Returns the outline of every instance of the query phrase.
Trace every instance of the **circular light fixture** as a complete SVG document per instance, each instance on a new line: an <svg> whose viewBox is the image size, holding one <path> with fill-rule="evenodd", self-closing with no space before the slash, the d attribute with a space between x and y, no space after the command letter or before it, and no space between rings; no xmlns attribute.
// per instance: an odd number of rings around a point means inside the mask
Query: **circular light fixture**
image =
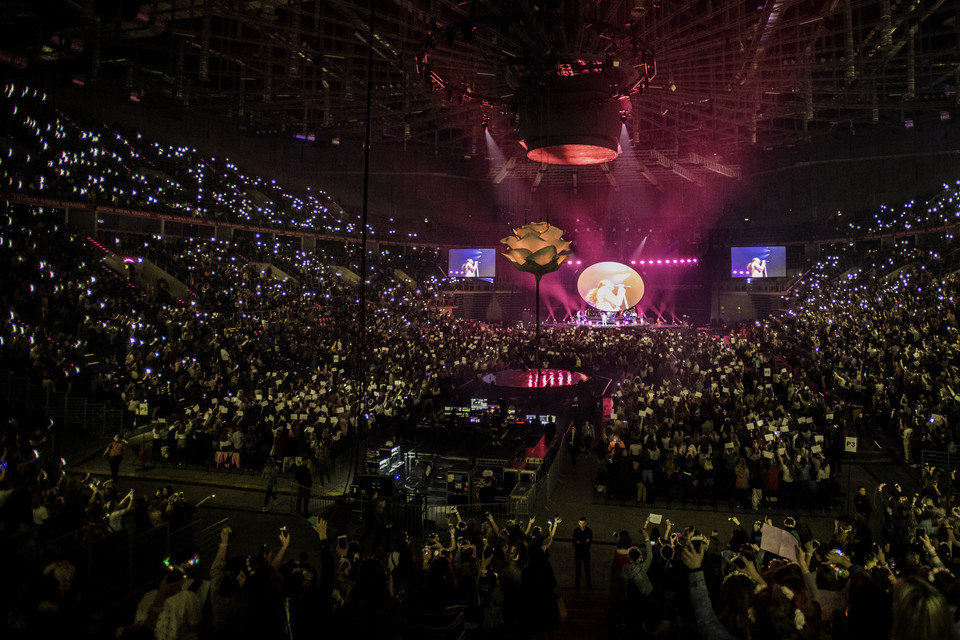
<svg viewBox="0 0 960 640"><path fill-rule="evenodd" d="M520 144L525 148L527 157L534 162L558 165L593 165L612 161L619 156L620 102L609 98L609 82L603 73L551 78L545 89L541 86L527 90L522 94L519 121Z"/></svg>

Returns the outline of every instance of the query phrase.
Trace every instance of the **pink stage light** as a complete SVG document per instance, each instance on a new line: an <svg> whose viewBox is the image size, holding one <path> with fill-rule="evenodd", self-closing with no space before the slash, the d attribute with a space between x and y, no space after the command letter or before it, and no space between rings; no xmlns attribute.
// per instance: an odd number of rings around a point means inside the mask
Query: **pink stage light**
<svg viewBox="0 0 960 640"><path fill-rule="evenodd" d="M634 265L673 265L694 264L698 264L698 258L676 258L674 259L633 259L629 261L629 264ZM568 263L578 265L582 265L582 261L579 260L575 261L572 260Z"/></svg>

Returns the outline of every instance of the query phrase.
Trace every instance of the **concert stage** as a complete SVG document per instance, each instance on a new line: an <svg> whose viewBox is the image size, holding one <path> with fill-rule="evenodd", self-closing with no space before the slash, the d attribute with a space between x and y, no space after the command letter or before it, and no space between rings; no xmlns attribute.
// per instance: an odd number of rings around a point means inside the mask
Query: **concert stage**
<svg viewBox="0 0 960 640"><path fill-rule="evenodd" d="M648 331L679 330L691 328L691 325L682 323L661 324L651 323L640 323L625 321L618 322L614 321L609 322L595 321L580 321L572 320L564 322L545 322L542 326L557 328L581 327L593 330L625 330Z"/></svg>
<svg viewBox="0 0 960 640"><path fill-rule="evenodd" d="M574 371L551 369L513 369L488 374L482 377L483 382L498 387L530 389L539 388L557 388L575 386L590 379L584 374Z"/></svg>

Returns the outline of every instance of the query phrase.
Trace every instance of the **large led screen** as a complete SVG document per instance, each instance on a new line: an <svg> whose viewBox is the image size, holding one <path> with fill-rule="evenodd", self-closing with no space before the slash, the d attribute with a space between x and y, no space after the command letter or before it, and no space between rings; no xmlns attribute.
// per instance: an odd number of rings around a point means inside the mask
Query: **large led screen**
<svg viewBox="0 0 960 640"><path fill-rule="evenodd" d="M448 276L452 278L456 277L471 278L483 278L491 281L495 277L496 265L496 249L450 249L448 259Z"/></svg>
<svg viewBox="0 0 960 640"><path fill-rule="evenodd" d="M780 277L786 277L786 248L782 246L755 246L751 247L731 247L731 276L749 278Z"/></svg>
<svg viewBox="0 0 960 640"><path fill-rule="evenodd" d="M631 267L617 262L600 262L587 267L579 277L577 285L580 296L590 305L602 311L612 312L621 311L631 308L640 302L644 292L644 283L640 275Z"/></svg>

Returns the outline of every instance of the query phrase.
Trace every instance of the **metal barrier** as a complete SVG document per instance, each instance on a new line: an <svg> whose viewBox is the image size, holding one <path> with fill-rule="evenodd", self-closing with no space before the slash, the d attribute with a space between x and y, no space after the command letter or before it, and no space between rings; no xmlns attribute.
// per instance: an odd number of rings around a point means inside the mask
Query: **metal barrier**
<svg viewBox="0 0 960 640"><path fill-rule="evenodd" d="M121 432L123 428L123 411L118 409L110 409L104 404L91 402L80 396L50 390L40 383L25 376L18 376L4 371L0 376L0 395L8 404L30 410L41 410L46 417L62 420L67 425L79 426L85 429L97 431L101 434Z"/></svg>
<svg viewBox="0 0 960 640"><path fill-rule="evenodd" d="M926 450L921 450L921 464L923 468L930 467L939 471L948 472L960 470L960 454L956 453L952 454L947 451Z"/></svg>

